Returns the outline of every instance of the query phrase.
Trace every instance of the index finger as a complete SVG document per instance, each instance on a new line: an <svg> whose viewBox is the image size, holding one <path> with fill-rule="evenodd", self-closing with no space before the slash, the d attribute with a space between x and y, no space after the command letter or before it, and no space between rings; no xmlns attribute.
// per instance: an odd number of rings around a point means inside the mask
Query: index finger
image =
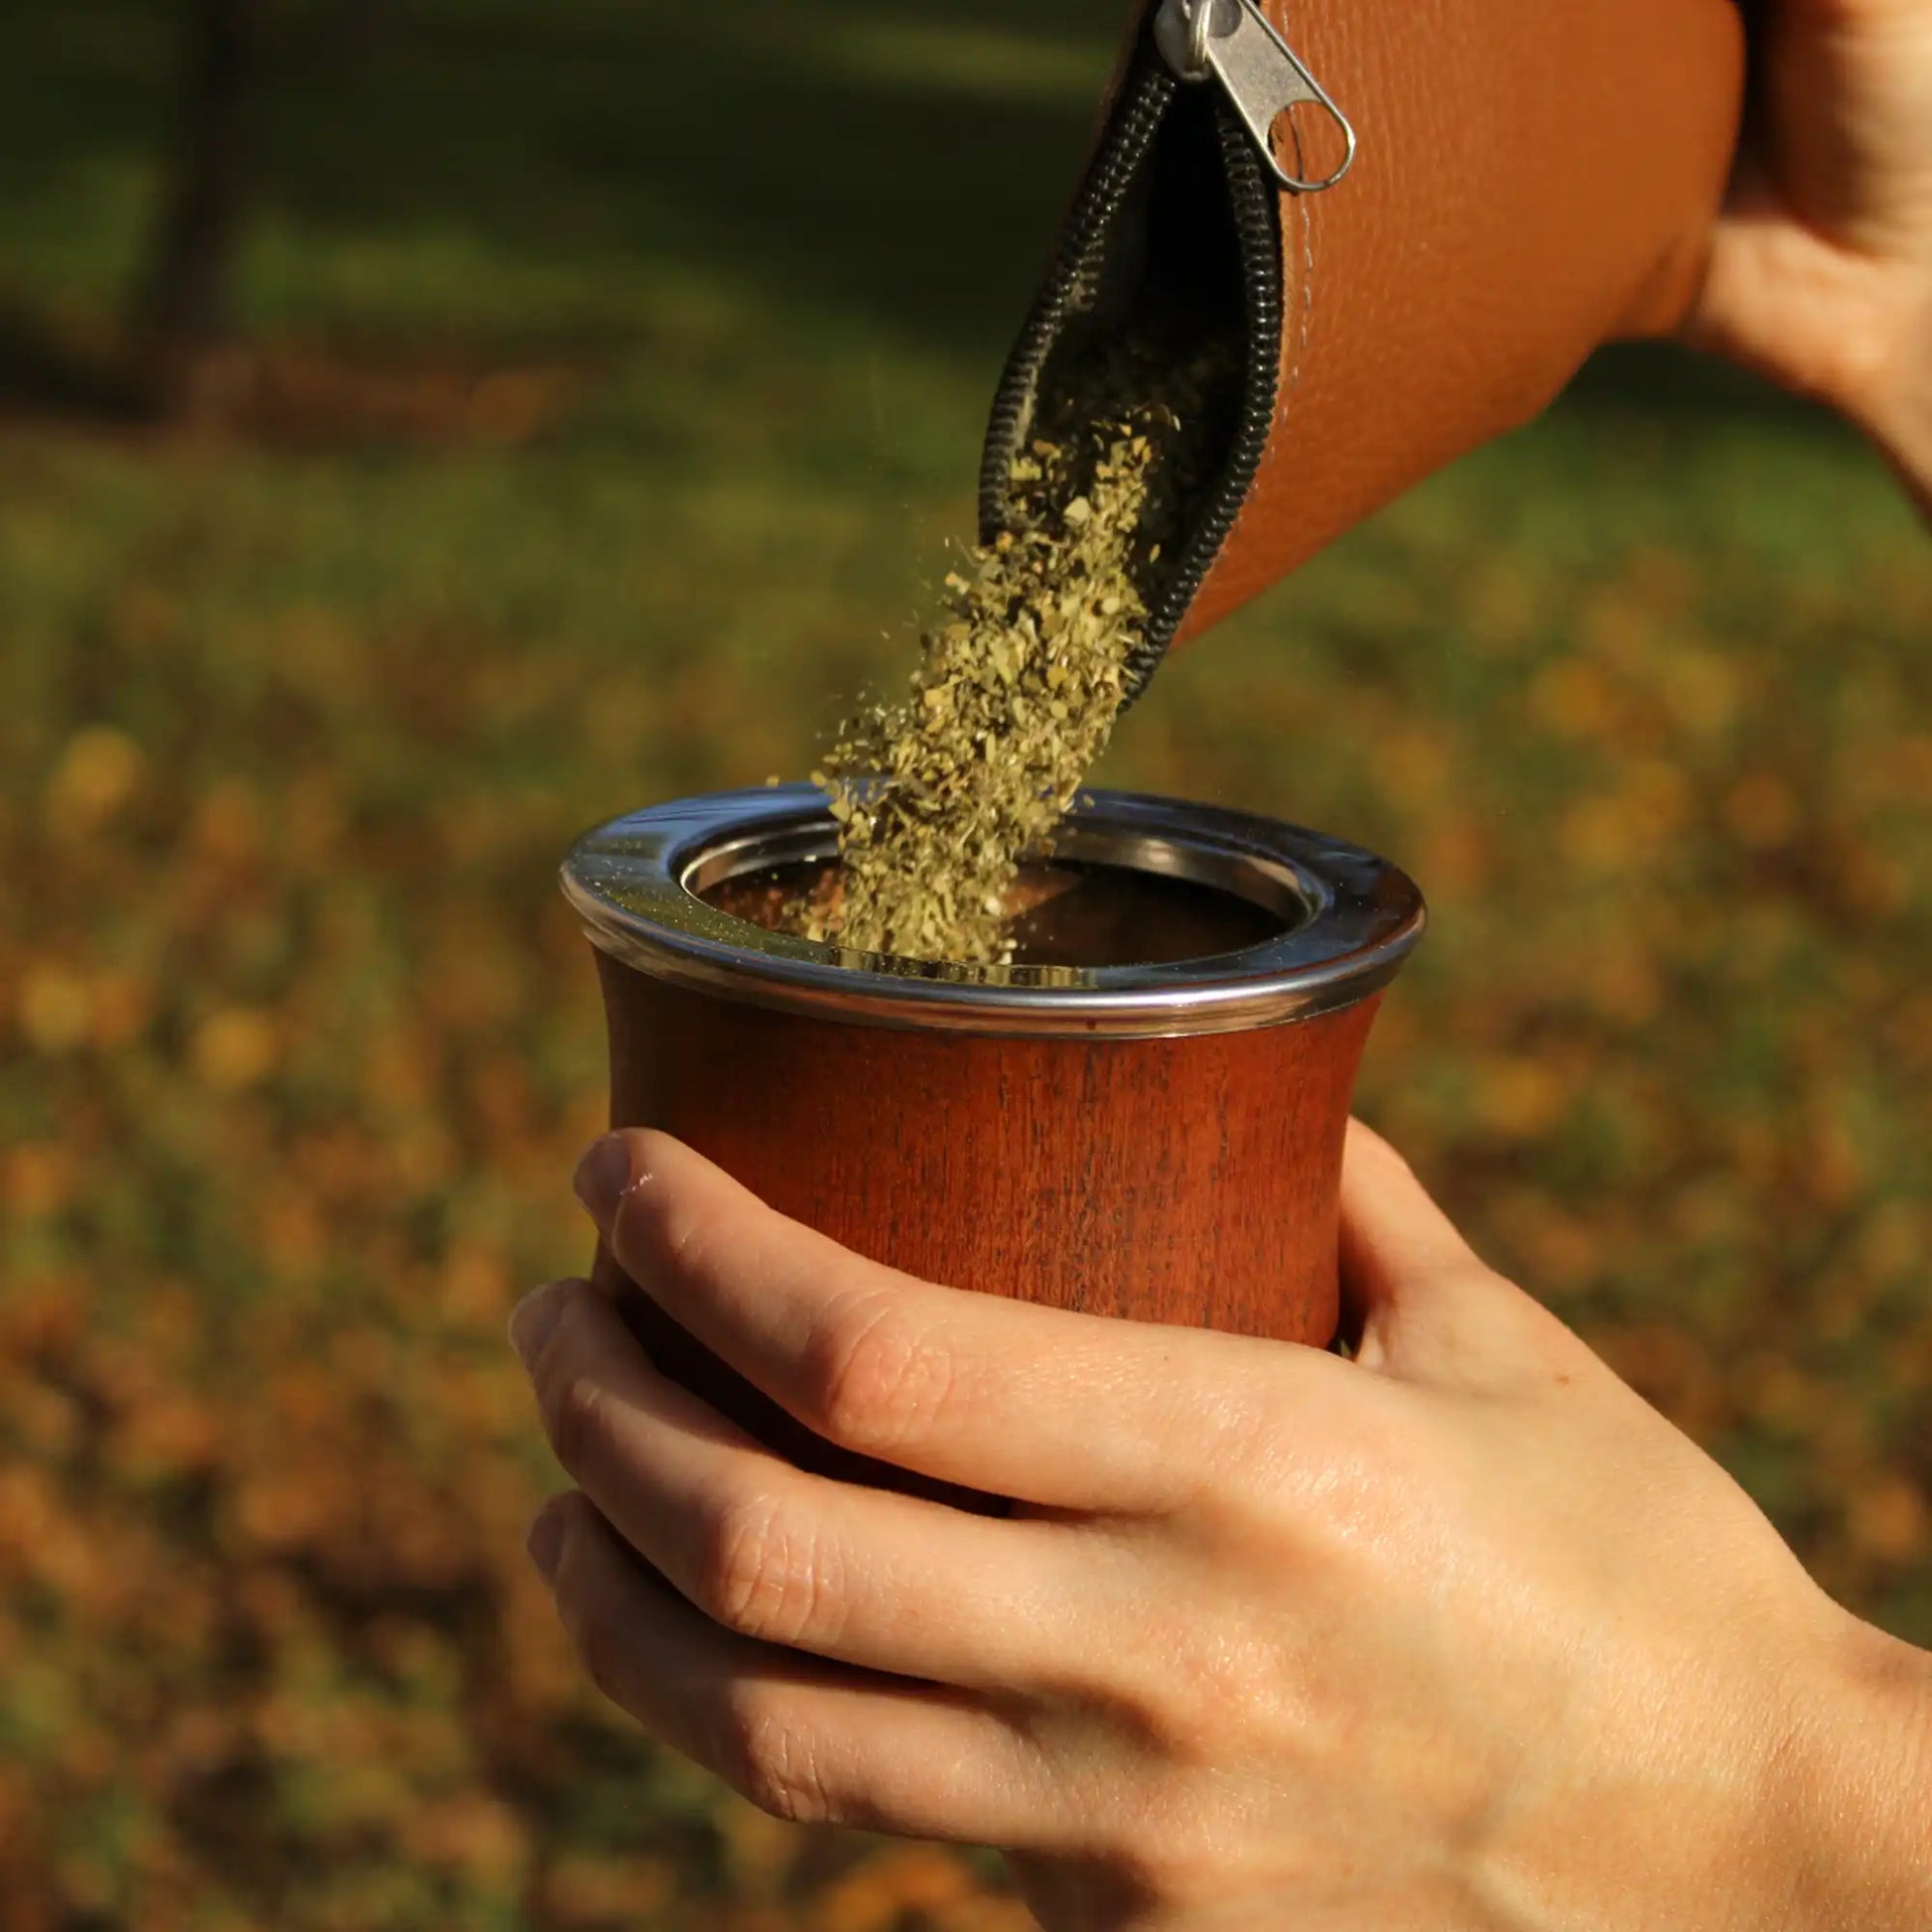
<svg viewBox="0 0 1932 1932"><path fill-rule="evenodd" d="M773 1210L698 1154L660 1133L632 1130L598 1143L580 1171L579 1188L623 1271L675 1321L818 1435L846 1449L934 1478L1053 1508L1149 1513L1179 1506L1198 1484L1202 1448L1247 1416L1262 1349L1287 1373L1296 1358L1326 1362L1316 1351L1196 1330L1081 1314L924 1282L860 1257Z"/></svg>

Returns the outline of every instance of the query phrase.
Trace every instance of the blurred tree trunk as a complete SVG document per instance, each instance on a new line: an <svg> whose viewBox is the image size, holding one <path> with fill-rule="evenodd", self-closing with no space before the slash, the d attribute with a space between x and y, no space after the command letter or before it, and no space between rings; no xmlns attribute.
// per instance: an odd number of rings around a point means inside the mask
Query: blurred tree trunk
<svg viewBox="0 0 1932 1932"><path fill-rule="evenodd" d="M136 378L147 403L165 413L180 413L198 401L232 328L236 261L253 152L250 108L259 67L262 0L182 0L186 25L175 145L162 210L136 297L133 331Z"/></svg>
<svg viewBox="0 0 1932 1932"><path fill-rule="evenodd" d="M398 0L331 0L322 10L323 39L345 50L352 57L363 57L375 50L397 25Z"/></svg>

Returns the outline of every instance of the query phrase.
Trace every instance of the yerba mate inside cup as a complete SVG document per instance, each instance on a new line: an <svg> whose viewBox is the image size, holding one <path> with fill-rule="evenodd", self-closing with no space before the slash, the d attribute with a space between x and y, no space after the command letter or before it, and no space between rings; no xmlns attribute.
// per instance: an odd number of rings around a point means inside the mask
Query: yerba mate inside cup
<svg viewBox="0 0 1932 1932"><path fill-rule="evenodd" d="M1090 1039L1193 1036L1308 1020L1355 1004L1386 986L1423 929L1422 897L1406 876L1362 849L1296 827L1226 809L1119 792L1091 791L1063 824L1049 860L1025 870L1013 896L1021 946L1014 966L954 965L855 952L781 930L783 908L836 864L836 825L818 789L795 784L674 800L612 822L579 840L563 869L563 886L600 952L667 986L799 1015L922 1031Z"/></svg>
<svg viewBox="0 0 1932 1932"><path fill-rule="evenodd" d="M790 785L685 799L629 815L588 834L569 855L562 882L596 948L611 1034L613 1126L657 1126L691 1145L781 1210L869 1257L929 1280L1102 1314L1205 1325L1325 1345L1337 1325L1336 1233L1340 1158L1354 1076L1380 995L1423 930L1422 897L1404 874L1359 848L1261 817L1154 797L1095 791L1067 818L1048 862L1027 870L1015 892L1020 952L1013 966L953 966L859 954L771 928L836 858L836 824L816 787ZM851 1468L687 1339L601 1255L598 1270L661 1364L761 1436L813 1465Z"/></svg>

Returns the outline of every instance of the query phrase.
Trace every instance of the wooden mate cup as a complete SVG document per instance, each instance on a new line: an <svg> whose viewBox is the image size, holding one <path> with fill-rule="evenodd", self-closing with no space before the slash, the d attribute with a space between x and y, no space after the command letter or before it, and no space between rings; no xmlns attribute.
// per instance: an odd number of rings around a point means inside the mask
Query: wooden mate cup
<svg viewBox="0 0 1932 1932"><path fill-rule="evenodd" d="M633 814L589 833L569 855L562 882L596 948L611 1035L612 1125L662 1128L723 1167L772 1205L870 1258L928 1280L1112 1316L1227 1329L1324 1346L1336 1331L1338 1176L1353 1080L1381 993L1422 931L1424 904L1411 880L1363 850L1259 816L1104 790L1087 795L1059 832L1051 860L1024 874L1015 965L943 966L847 951L766 926L835 860L836 824L816 788L788 785L691 798ZM860 1479L934 1490L832 1449L689 1339L601 1253L596 1271L663 1369L801 1464Z"/></svg>

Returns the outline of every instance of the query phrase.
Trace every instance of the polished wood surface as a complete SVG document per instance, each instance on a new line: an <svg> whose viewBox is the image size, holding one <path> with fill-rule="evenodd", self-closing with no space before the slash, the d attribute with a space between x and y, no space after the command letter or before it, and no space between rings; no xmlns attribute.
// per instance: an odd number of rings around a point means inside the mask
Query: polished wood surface
<svg viewBox="0 0 1932 1932"><path fill-rule="evenodd" d="M1296 1024L1237 1034L1141 1040L986 1038L886 1029L784 1014L669 987L599 953L612 1046L612 1125L660 1127L705 1154L774 1206L863 1254L925 1279L1101 1314L1202 1325L1325 1346L1337 1323L1336 1243L1340 1160L1353 1082L1378 1000ZM880 1481L884 1472L832 1453L681 1334L601 1256L598 1271L661 1365L796 1460L838 1473Z"/></svg>

